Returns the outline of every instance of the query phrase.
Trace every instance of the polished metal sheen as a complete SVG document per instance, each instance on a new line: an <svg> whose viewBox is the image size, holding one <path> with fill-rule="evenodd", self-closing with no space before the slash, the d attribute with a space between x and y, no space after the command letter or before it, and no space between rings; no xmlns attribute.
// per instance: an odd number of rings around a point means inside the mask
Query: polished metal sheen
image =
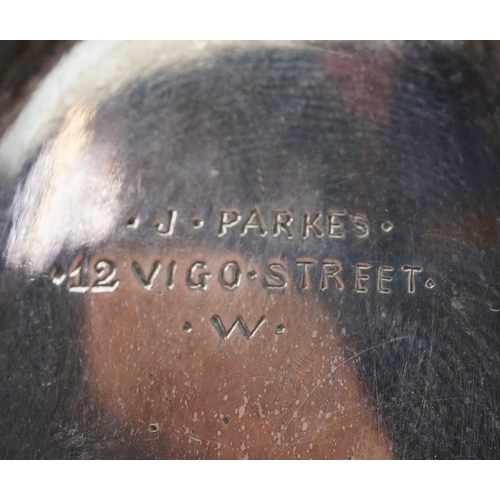
<svg viewBox="0 0 500 500"><path fill-rule="evenodd" d="M499 458L500 353L499 159L498 45L488 43L194 42L84 42L65 49L10 107L0 141L2 264L0 276L0 457L5 458L204 458L208 459L409 458Z"/></svg>

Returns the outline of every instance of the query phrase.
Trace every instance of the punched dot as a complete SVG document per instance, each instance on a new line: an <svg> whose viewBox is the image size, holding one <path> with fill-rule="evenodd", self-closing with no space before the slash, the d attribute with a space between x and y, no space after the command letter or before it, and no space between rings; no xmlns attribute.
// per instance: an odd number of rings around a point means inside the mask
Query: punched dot
<svg viewBox="0 0 500 500"><path fill-rule="evenodd" d="M281 335L285 330L285 326L281 324L279 325L277 325L275 329L275 334L277 335Z"/></svg>
<svg viewBox="0 0 500 500"><path fill-rule="evenodd" d="M394 227L393 223L390 221L386 221L382 223L381 227L383 231L387 233L391 231Z"/></svg>

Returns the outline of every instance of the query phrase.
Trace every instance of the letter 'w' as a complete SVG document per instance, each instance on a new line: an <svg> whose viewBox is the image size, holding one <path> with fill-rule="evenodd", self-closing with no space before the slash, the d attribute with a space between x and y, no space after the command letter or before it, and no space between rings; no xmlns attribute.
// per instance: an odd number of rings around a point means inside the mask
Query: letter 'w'
<svg viewBox="0 0 500 500"><path fill-rule="evenodd" d="M231 327L227 331L221 319L218 315L214 315L211 319L212 324L216 330L221 339L226 340L231 334L238 324L240 329L240 330L245 338L250 339L256 332L265 321L265 316L262 316L258 321L256 325L253 330L249 330L249 329L245 321L241 315L237 316L236 320Z"/></svg>

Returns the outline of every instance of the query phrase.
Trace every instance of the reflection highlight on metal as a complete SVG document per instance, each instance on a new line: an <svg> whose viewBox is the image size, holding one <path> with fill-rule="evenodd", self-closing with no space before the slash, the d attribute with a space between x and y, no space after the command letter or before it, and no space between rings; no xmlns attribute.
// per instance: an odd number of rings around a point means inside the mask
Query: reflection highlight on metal
<svg viewBox="0 0 500 500"><path fill-rule="evenodd" d="M84 245L91 247L111 234L123 209L118 198L125 175L113 149L113 145L94 143L92 149L88 147L93 137L92 122L96 109L89 105L79 105L71 109L56 137L43 146L24 183L20 188L13 203L12 226L7 240L6 261L10 267L23 267L30 276L44 272L63 248L74 250Z"/></svg>
<svg viewBox="0 0 500 500"><path fill-rule="evenodd" d="M4 258L0 276L0 453L1 457L171 458L498 458L500 448L498 404L500 382L499 299L500 267L498 113L496 82L498 46L459 43L221 42L84 42L75 45L40 83L0 141L1 213Z"/></svg>

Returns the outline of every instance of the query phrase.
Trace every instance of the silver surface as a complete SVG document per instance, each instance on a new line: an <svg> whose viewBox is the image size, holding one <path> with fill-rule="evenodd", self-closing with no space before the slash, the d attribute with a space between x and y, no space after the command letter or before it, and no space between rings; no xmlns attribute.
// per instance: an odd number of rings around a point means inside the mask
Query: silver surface
<svg viewBox="0 0 500 500"><path fill-rule="evenodd" d="M496 458L498 454L499 340L499 254L498 45L446 43L162 42L84 43L76 44L40 82L0 140L0 172L2 179L3 260L0 281L2 330L0 352L0 456L17 458Z"/></svg>

